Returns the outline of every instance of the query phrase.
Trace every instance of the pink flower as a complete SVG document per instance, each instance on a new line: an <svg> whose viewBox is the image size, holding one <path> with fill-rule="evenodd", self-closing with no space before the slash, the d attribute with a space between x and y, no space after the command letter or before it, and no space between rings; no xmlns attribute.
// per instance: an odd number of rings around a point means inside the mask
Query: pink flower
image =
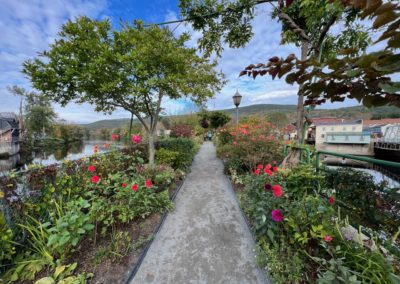
<svg viewBox="0 0 400 284"><path fill-rule="evenodd" d="M109 143L105 143L104 146L105 149L107 149L111 146L110 145Z"/></svg>
<svg viewBox="0 0 400 284"><path fill-rule="evenodd" d="M283 192L283 191L280 185L275 185L272 187L273 193L273 194L275 197L279 197L282 196Z"/></svg>
<svg viewBox="0 0 400 284"><path fill-rule="evenodd" d="M324 238L325 241L329 243L330 242L334 239L329 235L326 235Z"/></svg>
<svg viewBox="0 0 400 284"><path fill-rule="evenodd" d="M93 175L91 179L92 183L98 183L100 179L100 177L96 175L94 177Z"/></svg>
<svg viewBox="0 0 400 284"><path fill-rule="evenodd" d="M274 166L273 169L274 172L276 172L280 169L276 166Z"/></svg>
<svg viewBox="0 0 400 284"><path fill-rule="evenodd" d="M122 188L126 188L127 184L126 183L122 183L121 186Z"/></svg>
<svg viewBox="0 0 400 284"><path fill-rule="evenodd" d="M88 171L90 172L94 172L96 170L95 167L96 166L91 165L88 167Z"/></svg>
<svg viewBox="0 0 400 284"><path fill-rule="evenodd" d="M330 196L328 200L329 204L333 205L335 202L335 198L332 196Z"/></svg>
<svg viewBox="0 0 400 284"><path fill-rule="evenodd" d="M119 139L119 135L117 134L112 134L111 139L112 137L113 142L114 141Z"/></svg>
<svg viewBox="0 0 400 284"><path fill-rule="evenodd" d="M235 141L233 141L233 145L237 145L237 142Z"/></svg>
<svg viewBox="0 0 400 284"><path fill-rule="evenodd" d="M263 165L261 164L260 163L257 167L257 169L263 169Z"/></svg>
<svg viewBox="0 0 400 284"><path fill-rule="evenodd" d="M267 175L272 176L273 172L269 169L265 168L264 171L264 173L269 174Z"/></svg>
<svg viewBox="0 0 400 284"><path fill-rule="evenodd" d="M136 143L134 144L139 144L141 142L141 138L140 135L132 135L132 142Z"/></svg>
<svg viewBox="0 0 400 284"><path fill-rule="evenodd" d="M256 169L254 173L256 174L254 175L259 175L260 173L260 169Z"/></svg>
<svg viewBox="0 0 400 284"><path fill-rule="evenodd" d="M282 213L279 209L276 209L272 211L271 216L272 214L272 219L276 222L280 222L282 221L284 217Z"/></svg>
<svg viewBox="0 0 400 284"><path fill-rule="evenodd" d="M150 188L153 186L152 181L149 179L148 178L145 182L145 187Z"/></svg>
<svg viewBox="0 0 400 284"><path fill-rule="evenodd" d="M132 187L131 187L134 192L136 192L138 189L138 185L137 184L133 184Z"/></svg>
<svg viewBox="0 0 400 284"><path fill-rule="evenodd" d="M265 167L266 171L267 170L271 169L271 164L267 164Z"/></svg>

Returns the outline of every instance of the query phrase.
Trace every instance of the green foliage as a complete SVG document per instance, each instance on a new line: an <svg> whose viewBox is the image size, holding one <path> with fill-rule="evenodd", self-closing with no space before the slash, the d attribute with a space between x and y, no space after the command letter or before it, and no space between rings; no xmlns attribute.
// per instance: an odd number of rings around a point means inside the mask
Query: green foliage
<svg viewBox="0 0 400 284"><path fill-rule="evenodd" d="M390 234L396 233L400 225L400 221L398 217L400 213L400 206L398 203L400 196L398 192L398 188L389 188L385 182L376 184L373 178L370 174L351 169L340 168L335 170L331 169L326 169L326 183L327 187L335 189L337 198L347 206L352 212L356 212L351 220L353 223L366 225L372 227L377 230L383 230Z"/></svg>
<svg viewBox="0 0 400 284"><path fill-rule="evenodd" d="M14 242L13 243L14 238L12 230L9 227L6 221L5 217L1 212L0 215L0 266L6 261L11 261L13 256L16 252Z"/></svg>
<svg viewBox="0 0 400 284"><path fill-rule="evenodd" d="M303 281L310 283L397 283L399 269L396 249L392 255L393 244L373 236L382 236L379 232L369 231L370 240L361 242L362 237L355 228L356 236L349 233L349 224L345 219L341 219L343 211L336 212L336 203L342 198L339 191L344 191L343 196L349 202L357 203L361 196L366 195L365 199L373 199L382 194L378 186L372 187L371 180L362 174L358 175L346 170L347 174L335 171L331 173L325 182L325 175L316 173L312 166L306 165L297 167L290 170L280 169L269 174L264 172L264 165L260 165L262 169L259 173L247 174L243 179L246 188L239 195L240 203L249 219L258 242L258 255L257 259L260 265L266 267L272 280L277 283L299 283ZM273 219L273 210L279 210L284 215L282 220ZM351 210L349 217L352 221L358 218L359 213L355 214ZM272 187L279 184L283 192L282 195ZM336 189L335 197L328 202L326 196L332 196L334 192L332 188ZM372 211L370 207L364 207L362 212ZM375 192L376 196L371 198L368 191ZM363 192L356 192L358 187Z"/></svg>
<svg viewBox="0 0 400 284"><path fill-rule="evenodd" d="M191 164L195 154L197 151L195 144L191 139L185 138L170 138L158 141L159 147L164 148L171 151L179 153L176 158L174 162L174 167L184 170L188 168Z"/></svg>
<svg viewBox="0 0 400 284"><path fill-rule="evenodd" d="M42 94L31 92L17 86L13 86L13 87L9 89L14 95L22 96L25 100L24 110L25 122L25 126L27 131L30 136L37 138L50 134L51 130L53 126L56 115L51 105L49 98Z"/></svg>
<svg viewBox="0 0 400 284"><path fill-rule="evenodd" d="M142 22L137 21L132 25L123 22L118 30L113 30L109 20L97 21L83 16L73 21L68 21L61 29L58 39L51 45L50 50L42 53L43 60L37 58L25 62L23 71L31 80L34 87L51 96L52 101L65 105L72 101L80 103L86 102L95 105L97 111L109 113L120 107L135 115L141 123L149 136L149 164L154 165L154 133L161 110L162 100L166 98L177 99L184 97L190 98L199 105L215 94L222 86L221 75L214 70L216 63L210 63L206 58L198 56L195 49L186 47L185 43L189 40L188 34L183 34L177 39L168 28L161 28L155 25L145 27Z"/></svg>
<svg viewBox="0 0 400 284"><path fill-rule="evenodd" d="M83 210L87 210L91 207L88 201L81 198L77 200L68 202L63 209L61 204L54 202L57 209L51 216L51 220L54 225L47 227L48 223L43 225L47 230L49 234L47 246L52 249L53 253L56 251L59 258L63 259L68 253L73 251L72 248L76 247L81 239L95 227L91 223L91 219L89 215L83 212Z"/></svg>
<svg viewBox="0 0 400 284"><path fill-rule="evenodd" d="M389 104L399 106L398 92L400 88L400 83L393 81L396 77L390 76L399 72L400 61L398 50L400 43L399 39L398 22L400 14L395 12L400 8L400 4L394 2L374 1L340 1L352 15L356 10L362 21L373 21L372 29L381 32L379 37L374 44L384 42L386 43L372 52L360 54L359 49L360 42L345 32L341 33L351 41L349 46L340 48L337 53L344 56L328 57L326 61L321 61L315 58L311 58L307 61L299 60L292 54L284 58L272 57L266 65L262 64L257 66L251 65L245 70L240 75L248 74L253 76L269 74L274 78L277 74L279 78L287 74L286 82L290 84L296 83L304 85L304 94L307 98L305 105L319 105L324 103L328 100L342 102L347 98L356 99L367 107L383 106ZM314 15L314 19L321 20ZM355 33L359 32L356 26ZM365 39L365 34L360 36ZM352 42L357 46L351 46Z"/></svg>
<svg viewBox="0 0 400 284"><path fill-rule="evenodd" d="M290 124L287 114L280 112L272 112L266 115L267 120L273 124L277 127L281 129L281 128L285 127Z"/></svg>
<svg viewBox="0 0 400 284"><path fill-rule="evenodd" d="M146 218L154 213L161 213L172 208L168 190L158 192L169 188L182 174L180 170L175 171L170 166L162 165L152 168L144 165L143 153L136 148L113 151L103 155L96 155L76 161L67 161L59 167L39 167L32 169L26 177L19 173L11 176L5 183L13 186L14 180L26 183L31 194L22 199L12 188L6 191L5 196L13 198L13 203L8 204L15 222L19 224L15 233L11 232L5 222L1 218L0 229L2 234L0 242L2 263L7 265L2 278L6 283L14 281L34 280L38 273L46 269L47 273L54 270L56 271L40 281L54 281L58 283L85 283L88 275L84 274L72 275L72 273L65 273L69 268L61 262L76 256L72 253L83 243L93 242L95 247L99 238L103 246L109 241L110 253L103 257L119 258L127 254L135 246L128 241L130 235L115 233L124 225ZM100 177L99 183L93 183L91 179L96 175ZM154 185L146 187L144 182L150 178ZM179 147L184 149L188 143L184 138ZM132 190L133 184L137 184L137 191ZM90 172L88 166L94 166L94 171ZM20 248L15 254L14 246Z"/></svg>
<svg viewBox="0 0 400 284"><path fill-rule="evenodd" d="M248 119L248 123L241 124L237 130L236 127L225 127L217 131L217 154L225 161L227 166L235 170L240 174L254 169L257 164L275 161L275 163L282 160L281 147L276 135L273 131L275 126L265 121L260 121L256 118Z"/></svg>
<svg viewBox="0 0 400 284"><path fill-rule="evenodd" d="M231 117L225 113L221 111L214 111L210 113L209 113L208 117L210 124L211 128L216 129L223 126L228 123L231 119Z"/></svg>
<svg viewBox="0 0 400 284"><path fill-rule="evenodd" d="M257 245L257 263L268 271L268 275L273 282L282 284L291 283L299 283L307 277L304 271L307 271L306 260L302 254L294 249L289 245L284 243L284 241L276 243L270 243L264 239L261 238Z"/></svg>
<svg viewBox="0 0 400 284"><path fill-rule="evenodd" d="M219 56L223 50L223 41L227 43L231 47L235 48L242 47L250 40L253 34L252 30L251 21L254 17L254 1L250 0L229 1L225 0L220 1L216 0L204 1L180 0L179 5L181 13L184 17L190 19L194 29L198 31L202 31L203 36L199 40L199 46L208 55L215 51Z"/></svg>
<svg viewBox="0 0 400 284"><path fill-rule="evenodd" d="M179 152L175 151L173 151L163 148L161 148L157 150L156 155L156 160L158 164L163 164L168 165L174 167L176 167L176 162L179 157Z"/></svg>

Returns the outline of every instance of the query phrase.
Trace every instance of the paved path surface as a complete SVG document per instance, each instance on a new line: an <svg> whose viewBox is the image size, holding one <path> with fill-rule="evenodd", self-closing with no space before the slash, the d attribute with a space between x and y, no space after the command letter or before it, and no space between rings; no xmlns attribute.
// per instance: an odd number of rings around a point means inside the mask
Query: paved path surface
<svg viewBox="0 0 400 284"><path fill-rule="evenodd" d="M225 283L229 284L250 283L268 283L263 274L257 267L255 262L254 243L250 232L241 213L230 183L223 173L223 163L216 157L215 148L211 142L205 142L195 158L191 171L176 198L174 211L168 215L161 229L155 238L146 256L135 277L131 283L143 284L147 283L166 284L178 284L203 283L212 284Z"/></svg>

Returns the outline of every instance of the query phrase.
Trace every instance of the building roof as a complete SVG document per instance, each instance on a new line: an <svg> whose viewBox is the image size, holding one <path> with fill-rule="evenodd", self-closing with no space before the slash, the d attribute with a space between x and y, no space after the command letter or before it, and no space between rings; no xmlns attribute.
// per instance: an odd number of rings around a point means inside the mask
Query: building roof
<svg viewBox="0 0 400 284"><path fill-rule="evenodd" d="M321 125L336 125L355 124L361 124L362 122L362 120L350 120L341 118L331 117L313 117L315 118L310 118L311 122L311 124L316 126Z"/></svg>
<svg viewBox="0 0 400 284"><path fill-rule="evenodd" d="M395 124L399 123L400 125L400 118L384 118L386 119L372 120L367 120L367 119L363 121L363 125L368 127L375 126L380 126L390 124Z"/></svg>
<svg viewBox="0 0 400 284"><path fill-rule="evenodd" d="M17 117L13 114L9 113L0 113L0 130L4 130L15 129L19 129L19 121Z"/></svg>
<svg viewBox="0 0 400 284"><path fill-rule="evenodd" d="M284 134L289 134L295 132L296 132L297 128L293 125L291 124L289 124L282 129L282 130Z"/></svg>

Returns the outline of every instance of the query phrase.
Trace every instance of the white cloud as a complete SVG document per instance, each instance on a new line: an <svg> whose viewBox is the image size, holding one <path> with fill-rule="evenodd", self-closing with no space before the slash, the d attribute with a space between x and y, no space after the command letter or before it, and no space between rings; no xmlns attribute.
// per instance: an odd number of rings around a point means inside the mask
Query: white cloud
<svg viewBox="0 0 400 284"><path fill-rule="evenodd" d="M49 44L54 41L60 28L67 20L82 15L103 19L112 13L108 8L107 0L54 0L50 1L42 0L0 0L0 28L2 32L0 39L0 111L18 110L19 99L13 96L7 91L6 86L16 84L30 89L29 81L20 73L22 62L37 55L37 53L47 49ZM210 109L233 108L232 97L237 88L243 96L242 106L259 103L296 104L297 86L290 86L282 79L272 80L269 76L259 77L255 80L248 77L238 77L239 72L250 63L266 62L272 56L286 56L291 53L299 54L299 48L293 45L279 45L281 25L270 17L270 6L262 5L257 8L253 26L254 36L244 48L232 49L225 45L224 51L218 61L218 69L225 73L228 83L215 98L209 101L208 105ZM55 105L56 111L60 113L61 118L76 122L88 122L100 119L111 118L100 113L95 113L93 106L86 104L80 105L70 104L65 108ZM195 110L193 105L184 100L178 101L167 100L162 104L168 114L176 114ZM201 37L201 33L196 31L187 23L169 25L176 35L187 32L193 37L187 44L192 47L197 47L197 40ZM116 118L128 117L129 113L123 110L117 110L112 114L112 118ZM168 11L165 16L166 21L178 19L178 15L173 11Z"/></svg>

